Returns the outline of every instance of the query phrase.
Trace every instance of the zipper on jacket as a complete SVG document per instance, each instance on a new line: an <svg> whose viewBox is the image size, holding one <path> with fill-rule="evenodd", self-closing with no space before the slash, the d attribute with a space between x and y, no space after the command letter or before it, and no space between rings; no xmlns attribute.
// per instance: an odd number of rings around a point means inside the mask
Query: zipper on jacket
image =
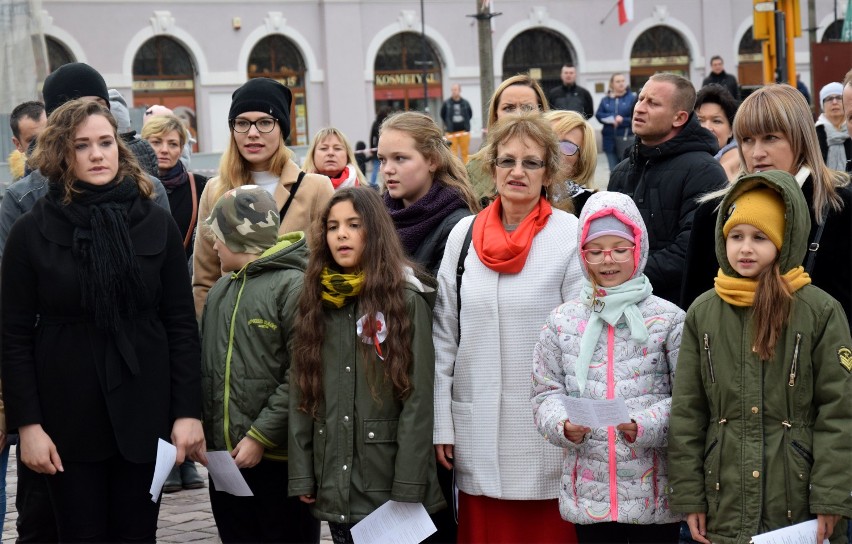
<svg viewBox="0 0 852 544"><path fill-rule="evenodd" d="M792 361L788 384L792 388L795 384L797 372L797 364L801 338L801 334L797 332L796 339Z"/></svg>
<svg viewBox="0 0 852 544"><path fill-rule="evenodd" d="M785 450L782 457L784 458L785 474L784 480L785 486L786 512L788 521L792 521L793 518L791 506L791 497L792 493L790 487L790 469L788 457L788 450L791 446L789 432L792 426L786 419L781 424L784 429L784 434Z"/></svg>
<svg viewBox="0 0 852 544"><path fill-rule="evenodd" d="M719 426L719 430L717 434L719 453L717 456L715 489L717 497L716 498L718 503L720 491L720 481L721 463L722 453L723 455L722 445L724 433L724 426L727 422L727 419L723 418L718 421Z"/></svg>
<svg viewBox="0 0 852 544"><path fill-rule="evenodd" d="M223 408L224 438L227 451L232 451L233 445L231 442L229 433L230 421L229 413L230 391L230 382L231 364L233 352L234 336L236 318L240 303L241 296L246 282L246 275L242 274L240 287L238 291L231 317L231 321L229 329L228 342L225 365L224 378ZM236 279L236 274L231 278Z"/></svg>
<svg viewBox="0 0 852 544"><path fill-rule="evenodd" d="M619 513L617 478L616 434L615 427L611 426L607 427L608 441L610 503L610 513L611 521L617 522ZM614 366L614 327L608 324L607 345L607 399L611 399L615 398Z"/></svg>
<svg viewBox="0 0 852 544"><path fill-rule="evenodd" d="M796 440L792 440L791 444L792 448L804 458L809 464L813 465L814 461L813 455L803 446Z"/></svg>
<svg viewBox="0 0 852 544"><path fill-rule="evenodd" d="M713 366L711 352L709 334L705 332L704 337L704 348L707 354L709 371L710 378L712 383L716 383L715 374Z"/></svg>

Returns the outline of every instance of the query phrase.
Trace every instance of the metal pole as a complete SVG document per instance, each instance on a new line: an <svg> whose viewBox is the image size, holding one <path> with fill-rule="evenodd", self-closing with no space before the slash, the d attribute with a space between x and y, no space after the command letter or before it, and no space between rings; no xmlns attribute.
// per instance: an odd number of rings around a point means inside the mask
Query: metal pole
<svg viewBox="0 0 852 544"><path fill-rule="evenodd" d="M492 14L490 8L490 3L482 0L477 0L477 22L479 53L480 75L481 100L483 119L483 126L487 126L488 103L494 91L493 48L492 42L491 23Z"/></svg>
<svg viewBox="0 0 852 544"><path fill-rule="evenodd" d="M789 83L788 70L786 37L786 22L785 13L779 10L775 12L776 49L776 66L775 83Z"/></svg>
<svg viewBox="0 0 852 544"><path fill-rule="evenodd" d="M421 16L422 57L422 65L423 71L422 75L424 95L424 112L428 114L430 110L429 105L427 71L429 64L428 52L427 48L428 46L425 31L425 4L424 0L420 0Z"/></svg>

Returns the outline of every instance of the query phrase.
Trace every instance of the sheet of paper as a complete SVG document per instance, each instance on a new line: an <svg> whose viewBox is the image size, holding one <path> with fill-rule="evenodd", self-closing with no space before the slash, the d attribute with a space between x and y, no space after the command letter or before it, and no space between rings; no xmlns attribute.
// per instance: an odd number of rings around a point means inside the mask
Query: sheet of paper
<svg viewBox="0 0 852 544"><path fill-rule="evenodd" d="M253 493L249 487L231 455L226 451L214 451L206 453L208 462L207 469L210 476L213 480L216 490L226 492L236 496L253 496Z"/></svg>
<svg viewBox="0 0 852 544"><path fill-rule="evenodd" d="M751 537L754 544L814 544L817 533L817 520L811 520L804 522ZM823 544L828 544L830 540L824 539Z"/></svg>
<svg viewBox="0 0 852 544"><path fill-rule="evenodd" d="M352 527L351 532L355 544L418 544L437 531L435 526L422 504L388 501Z"/></svg>
<svg viewBox="0 0 852 544"><path fill-rule="evenodd" d="M158 439L157 455L154 473L150 490L152 501L156 503L158 500L164 483L176 462L176 447L162 439Z"/></svg>
<svg viewBox="0 0 852 544"><path fill-rule="evenodd" d="M599 428L617 425L630 422L630 418L623 398L617 398L610 400L595 400L584 398L567 397L565 402L570 422L576 425L581 425L593 428Z"/></svg>

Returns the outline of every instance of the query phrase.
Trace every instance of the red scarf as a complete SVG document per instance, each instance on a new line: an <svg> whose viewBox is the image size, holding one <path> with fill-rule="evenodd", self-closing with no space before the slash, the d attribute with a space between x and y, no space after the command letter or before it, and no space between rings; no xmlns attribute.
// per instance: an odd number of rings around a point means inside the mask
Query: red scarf
<svg viewBox="0 0 852 544"><path fill-rule="evenodd" d="M507 232L503 224L501 199L499 196L493 203L478 214L474 221L472 241L481 262L497 273L515 274L521 272L524 266L534 238L545 226L552 213L552 206L543 196L513 232Z"/></svg>
<svg viewBox="0 0 852 544"><path fill-rule="evenodd" d="M329 176L330 179L335 190L345 187L356 187L360 186L354 169L351 165L347 165L336 177Z"/></svg>

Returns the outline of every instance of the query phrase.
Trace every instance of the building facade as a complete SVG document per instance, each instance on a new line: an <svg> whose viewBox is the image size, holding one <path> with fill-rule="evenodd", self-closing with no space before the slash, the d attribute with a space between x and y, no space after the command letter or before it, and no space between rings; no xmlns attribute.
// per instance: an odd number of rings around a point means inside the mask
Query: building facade
<svg viewBox="0 0 852 544"><path fill-rule="evenodd" d="M189 122L201 152L222 152L228 139L227 116L232 91L251 77L264 76L280 79L294 91L290 144L306 145L314 132L331 124L343 130L352 141L369 140L369 129L378 108L422 109L427 102L434 117L455 83L474 107L473 132L481 127L478 42L475 14L478 0L425 0L425 43L421 36L421 14L419 2L394 0L190 0L168 1L134 0L43 0L42 24L52 68L69 61L84 61L103 73L109 86L119 89L135 107L166 104ZM578 67L578 82L591 91L596 103L604 96L610 76L616 72L628 73L635 90L655 71L677 71L699 85L709 71L709 57L721 54L728 72L737 75L742 85L760 84L760 47L751 39L752 2L745 0L636 0L634 20L620 27L613 0L492 0L492 11L503 13L492 22L495 80L529 70L546 89L559 83L561 63L571 61ZM835 14L834 0L817 0L818 41L839 33L844 13ZM807 36L796 40L796 62L803 81L809 81L810 63ZM802 2L802 21L807 21L806 2ZM839 66L839 78L851 66Z"/></svg>

